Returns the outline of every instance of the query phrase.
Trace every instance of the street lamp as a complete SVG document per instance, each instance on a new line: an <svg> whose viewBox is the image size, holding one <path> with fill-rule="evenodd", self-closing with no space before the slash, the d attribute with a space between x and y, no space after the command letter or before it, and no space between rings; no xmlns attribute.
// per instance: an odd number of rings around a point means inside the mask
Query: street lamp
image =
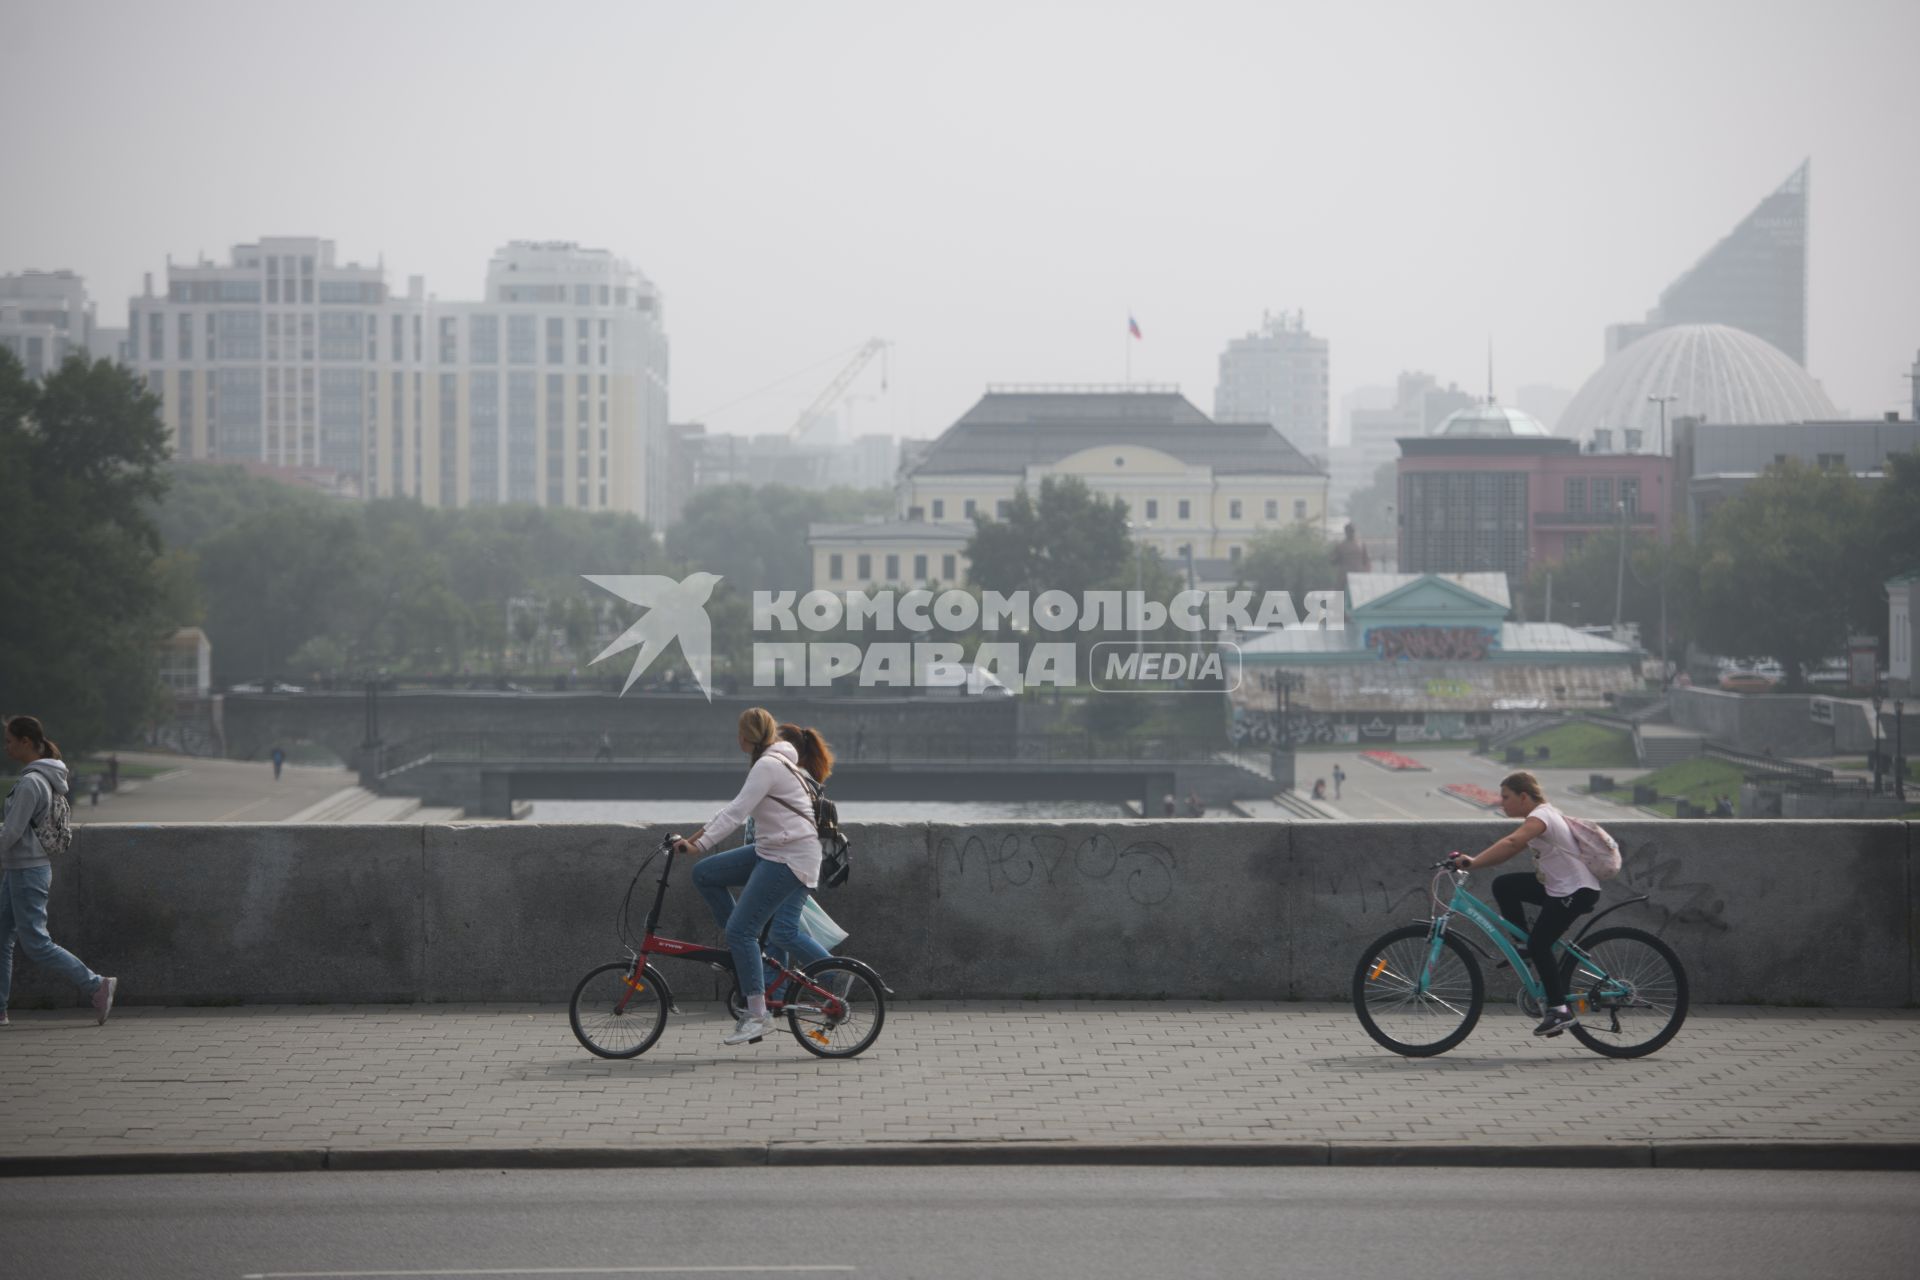
<svg viewBox="0 0 1920 1280"><path fill-rule="evenodd" d="M1618 547L1616 585L1616 601L1613 619L1613 631L1615 641L1619 639L1622 615L1625 563L1626 503L1622 500L1616 502L1618 538Z"/></svg>
<svg viewBox="0 0 1920 1280"><path fill-rule="evenodd" d="M1143 590L1143 576L1144 541L1133 537L1136 529L1135 523L1130 518L1126 523L1129 536L1134 542L1135 580L1134 601L1138 606ZM1136 656L1143 651L1143 632L1144 608L1140 607L1135 617L1136 645ZM1140 523L1138 529L1144 535L1150 535L1153 527L1151 521Z"/></svg>
<svg viewBox="0 0 1920 1280"><path fill-rule="evenodd" d="M1676 394L1648 394L1647 400L1659 404L1660 420L1660 454L1664 456L1667 452L1667 405L1679 398Z"/></svg>
<svg viewBox="0 0 1920 1280"><path fill-rule="evenodd" d="M1876 687L1871 699L1873 715L1873 791L1876 796L1882 793L1882 758L1881 735L1881 716L1883 704L1882 695Z"/></svg>

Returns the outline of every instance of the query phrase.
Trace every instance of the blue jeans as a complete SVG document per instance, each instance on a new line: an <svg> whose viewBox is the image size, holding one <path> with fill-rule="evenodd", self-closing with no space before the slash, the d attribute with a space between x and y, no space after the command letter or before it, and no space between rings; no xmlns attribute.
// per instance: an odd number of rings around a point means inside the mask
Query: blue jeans
<svg viewBox="0 0 1920 1280"><path fill-rule="evenodd" d="M787 965L802 968L830 954L799 926L807 889L785 864L759 858L753 844L704 857L694 867L690 878L710 909L734 958L737 977L743 996L764 994L768 975L761 965L760 931L771 921L767 950L785 956ZM734 886L742 889L737 903L727 891Z"/></svg>
<svg viewBox="0 0 1920 1280"><path fill-rule="evenodd" d="M6 1008L10 996L15 936L29 960L60 975L91 997L103 980L78 958L51 940L47 924L47 908L51 882L51 866L42 866L6 871L0 875L0 1011Z"/></svg>

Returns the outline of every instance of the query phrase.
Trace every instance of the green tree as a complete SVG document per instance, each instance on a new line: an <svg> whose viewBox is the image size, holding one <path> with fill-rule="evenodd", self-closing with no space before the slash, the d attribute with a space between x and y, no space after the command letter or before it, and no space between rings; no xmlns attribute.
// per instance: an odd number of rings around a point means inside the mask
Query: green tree
<svg viewBox="0 0 1920 1280"><path fill-rule="evenodd" d="M1575 626L1607 626L1614 620L1616 592L1620 597L1620 620L1638 624L1644 648L1658 654L1662 574L1666 575L1667 652L1674 661L1680 660L1697 634L1699 567L1698 550L1683 533L1675 533L1669 546L1646 536L1629 534L1624 573L1619 558L1619 534L1611 530L1591 536L1578 551L1559 562L1533 565L1519 603L1520 616L1536 621L1549 620ZM1551 578L1551 619L1546 613Z"/></svg>
<svg viewBox="0 0 1920 1280"><path fill-rule="evenodd" d="M893 498L887 491L840 488L817 493L784 486L725 485L699 490L688 500L682 519L667 532L665 546L671 560L687 571L702 570L722 575L724 587L747 592L758 589L807 591L812 587L812 555L807 541L810 523L850 522L891 513Z"/></svg>
<svg viewBox="0 0 1920 1280"><path fill-rule="evenodd" d="M1305 526L1296 526L1284 529L1261 531L1251 539L1238 567L1239 583L1257 592L1287 591L1300 609L1306 592L1333 590L1339 588L1339 573L1332 560L1333 547L1314 530Z"/></svg>
<svg viewBox="0 0 1920 1280"><path fill-rule="evenodd" d="M1875 562L1875 572L1882 583L1892 576L1920 569L1920 450L1890 455L1886 461L1884 478L1874 488L1869 511L1870 553ZM1882 616L1880 629L1884 629L1885 620Z"/></svg>
<svg viewBox="0 0 1920 1280"><path fill-rule="evenodd" d="M0 347L0 509L5 512L9 545L0 566L0 712L39 715L68 750L84 751L125 739L167 706L158 678L159 644L171 629L166 612L166 576L150 508L166 487L167 436L155 400L133 374L109 362L72 357L40 384L32 383L13 354Z"/></svg>
<svg viewBox="0 0 1920 1280"><path fill-rule="evenodd" d="M290 679L308 674L289 669L288 658L308 642L336 628L350 605L352 587L369 571L372 559L356 512L299 509L258 513L201 545L200 558L216 678L223 683L256 678Z"/></svg>
<svg viewBox="0 0 1920 1280"><path fill-rule="evenodd" d="M1859 482L1843 471L1811 468L1793 461L1777 464L1712 513L1701 541L1699 626L1702 642L1721 654L1774 657L1786 669L1789 688L1799 688L1809 667L1843 650L1849 629L1872 625L1885 609L1879 590L1880 566L1871 552L1873 510Z"/></svg>
<svg viewBox="0 0 1920 1280"><path fill-rule="evenodd" d="M1064 591L1076 597L1095 587L1132 587L1132 548L1125 502L1094 495L1080 479L1047 477L1042 481L1037 501L1023 488L1017 492L1004 519L975 515L976 530L967 547L972 584L990 590Z"/></svg>
<svg viewBox="0 0 1920 1280"><path fill-rule="evenodd" d="M1396 536L1396 521L1394 509L1398 503L1398 462L1388 461L1377 467L1368 485L1349 496L1347 505L1348 517L1362 538L1378 539Z"/></svg>

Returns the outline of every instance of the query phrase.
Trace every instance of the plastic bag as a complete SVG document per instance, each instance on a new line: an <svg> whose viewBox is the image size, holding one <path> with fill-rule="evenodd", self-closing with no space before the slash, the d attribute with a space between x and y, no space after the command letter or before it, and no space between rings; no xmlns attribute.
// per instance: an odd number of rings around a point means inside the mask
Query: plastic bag
<svg viewBox="0 0 1920 1280"><path fill-rule="evenodd" d="M810 894L803 903L800 915L801 928L816 942L830 952L849 936L848 932L839 926Z"/></svg>

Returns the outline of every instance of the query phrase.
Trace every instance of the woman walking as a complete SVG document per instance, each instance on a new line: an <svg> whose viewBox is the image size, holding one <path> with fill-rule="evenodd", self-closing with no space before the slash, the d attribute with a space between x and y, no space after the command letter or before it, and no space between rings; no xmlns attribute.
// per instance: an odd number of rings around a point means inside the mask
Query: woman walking
<svg viewBox="0 0 1920 1280"><path fill-rule="evenodd" d="M799 958L801 968L829 954L801 928L801 911L809 890L818 884L822 853L811 797L800 770L820 783L831 773L833 756L818 732L792 725L780 726L763 707L744 711L738 721L738 745L753 760L741 792L703 827L676 845L677 853L707 852L751 817L755 832L751 843L703 859L693 868L692 879L720 926L734 958L736 977L747 1005L745 1014L723 1043L733 1045L756 1040L770 1030L759 934L771 921L770 948ZM733 886L742 889L736 903L727 892Z"/></svg>
<svg viewBox="0 0 1920 1280"><path fill-rule="evenodd" d="M40 833L51 826L55 801L69 793L68 771L57 746L49 740L37 718L17 715L4 721L4 753L24 768L0 811L0 1026L9 1025L7 1007L10 996L15 936L29 959L67 979L90 997L99 1024L105 1024L113 1004L118 979L97 975L71 953L54 942L48 932L47 911L51 882L51 863Z"/></svg>

